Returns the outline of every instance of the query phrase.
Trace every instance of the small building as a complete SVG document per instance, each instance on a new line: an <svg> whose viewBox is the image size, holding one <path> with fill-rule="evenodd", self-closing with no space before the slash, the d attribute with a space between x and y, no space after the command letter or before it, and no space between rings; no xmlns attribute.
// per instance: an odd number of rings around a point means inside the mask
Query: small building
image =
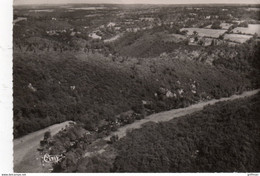
<svg viewBox="0 0 260 176"><path fill-rule="evenodd" d="M92 39L97 39L101 40L103 38L95 33L91 33L90 35L89 33L89 37L94 38Z"/></svg>
<svg viewBox="0 0 260 176"><path fill-rule="evenodd" d="M107 24L107 27L114 27L116 24L117 23L111 22Z"/></svg>
<svg viewBox="0 0 260 176"><path fill-rule="evenodd" d="M209 16L206 16L205 19L211 19L211 18L210 14Z"/></svg>

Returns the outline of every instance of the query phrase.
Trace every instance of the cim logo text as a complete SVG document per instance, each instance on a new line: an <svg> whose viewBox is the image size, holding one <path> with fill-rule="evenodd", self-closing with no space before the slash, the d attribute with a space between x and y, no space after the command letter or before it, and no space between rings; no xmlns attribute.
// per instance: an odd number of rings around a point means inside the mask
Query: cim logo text
<svg viewBox="0 0 260 176"><path fill-rule="evenodd" d="M57 163L61 161L64 157L63 155L53 155L45 154L43 158L44 162L49 163Z"/></svg>

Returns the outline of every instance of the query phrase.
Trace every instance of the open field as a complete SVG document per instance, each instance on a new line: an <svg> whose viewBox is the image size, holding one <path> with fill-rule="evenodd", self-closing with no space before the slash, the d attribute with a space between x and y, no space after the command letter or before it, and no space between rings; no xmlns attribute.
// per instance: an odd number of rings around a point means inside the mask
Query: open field
<svg viewBox="0 0 260 176"><path fill-rule="evenodd" d="M245 10L250 11L258 11L256 12L260 11L260 8L249 8Z"/></svg>
<svg viewBox="0 0 260 176"><path fill-rule="evenodd" d="M235 34L225 34L224 36L224 40L229 40L234 42L243 43L250 39L251 38L253 37L250 35Z"/></svg>
<svg viewBox="0 0 260 176"><path fill-rule="evenodd" d="M215 29L211 29L195 28L182 28L181 31L183 31L187 30L189 32L186 34L191 35L193 35L193 33L195 30L198 34L198 36L205 37L203 36L207 37L218 38L218 37L226 32L226 30Z"/></svg>
<svg viewBox="0 0 260 176"><path fill-rule="evenodd" d="M222 23L220 24L221 28L222 29L227 30L234 24L228 23ZM204 28L208 29L211 29L212 25L209 25Z"/></svg>
<svg viewBox="0 0 260 176"><path fill-rule="evenodd" d="M72 10L96 10L107 9L104 7L79 7L75 8L69 8Z"/></svg>
<svg viewBox="0 0 260 176"><path fill-rule="evenodd" d="M253 35L256 33L259 37L260 35L260 24L248 24L248 27L247 28L243 27L238 27L233 29L232 32L235 33L239 33Z"/></svg>
<svg viewBox="0 0 260 176"><path fill-rule="evenodd" d="M221 29L226 29L226 30L230 28L233 24L229 23L222 23L219 25L223 28Z"/></svg>
<svg viewBox="0 0 260 176"><path fill-rule="evenodd" d="M29 12L36 12L34 13L43 12L53 12L55 10L53 9L38 9L36 10L29 10Z"/></svg>

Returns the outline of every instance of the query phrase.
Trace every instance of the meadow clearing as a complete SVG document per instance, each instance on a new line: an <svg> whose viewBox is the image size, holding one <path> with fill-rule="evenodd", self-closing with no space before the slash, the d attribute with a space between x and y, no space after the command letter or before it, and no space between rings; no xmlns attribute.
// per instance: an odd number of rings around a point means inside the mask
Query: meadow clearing
<svg viewBox="0 0 260 176"><path fill-rule="evenodd" d="M260 35L260 24L248 24L248 25L247 29L246 27L238 27L233 29L232 32L234 33L245 34L254 35L256 33L259 37Z"/></svg>
<svg viewBox="0 0 260 176"><path fill-rule="evenodd" d="M192 35L194 32L195 30L198 34L198 36L205 37L203 36L207 37L218 38L218 37L226 32L226 30L218 29L212 29L196 28L182 28L181 31L186 31L184 30L188 31L187 33L188 35Z"/></svg>
<svg viewBox="0 0 260 176"><path fill-rule="evenodd" d="M224 40L229 40L234 42L243 43L250 39L251 38L253 37L250 35L235 34L225 34L224 36Z"/></svg>

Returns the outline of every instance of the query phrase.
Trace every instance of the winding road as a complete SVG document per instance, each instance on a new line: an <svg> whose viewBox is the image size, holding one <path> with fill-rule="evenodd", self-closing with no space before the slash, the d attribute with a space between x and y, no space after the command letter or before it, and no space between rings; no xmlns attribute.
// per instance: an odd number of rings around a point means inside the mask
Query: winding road
<svg viewBox="0 0 260 176"><path fill-rule="evenodd" d="M185 108L174 109L169 111L160 112L160 113L153 114L142 119L134 122L134 123L126 125L121 127L115 132L104 138L105 140L109 140L111 136L116 135L120 138L124 137L128 131L142 127L142 125L148 122L159 122L168 121L174 118L186 115L202 110L205 106L214 104L218 102L227 101L231 101L236 99L248 97L257 94L260 90L260 89L255 89L257 90L248 91L241 93L243 94L238 95L234 95L230 97L218 99L214 99L207 101L198 103Z"/></svg>
<svg viewBox="0 0 260 176"><path fill-rule="evenodd" d="M13 162L14 166L14 172L26 173L27 172L42 172L44 171L41 166L41 164L37 150L40 142L43 138L45 132L50 131L52 135L56 134L63 128L72 121L67 121L62 123L53 125L49 127L29 134L23 137L13 140L14 148L13 146L14 153L13 157L15 158ZM205 106L214 104L218 102L227 101L248 97L257 94L260 90L260 89L256 89L258 90L247 91L239 95L234 95L230 97L218 99L218 100L215 99L203 102L198 103L185 108L175 109L159 113L153 114L144 118L145 119L138 120L131 124L120 127L117 131L112 133L108 136L102 139L106 140L110 140L110 136L116 135L120 138L124 137L128 131L142 127L142 125L148 122L156 122L168 121L174 118L180 117L195 112L202 110ZM85 153L85 157L91 156L95 153L103 153L108 145L104 145L103 147L97 149L97 151ZM98 140L92 144L94 145Z"/></svg>
<svg viewBox="0 0 260 176"><path fill-rule="evenodd" d="M127 132L132 130L135 129L141 128L143 124L150 122L155 122L155 123L172 120L171 119L187 115L192 113L195 112L203 110L204 107L208 105L212 105L219 102L236 100L237 99L249 97L254 95L260 92L260 89L250 91L246 91L239 95L235 95L225 98L217 99L213 99L211 100L198 103L185 108L180 108L153 114L144 118L145 119L138 120L131 124L126 125L121 127L116 131L112 133L108 136L104 137L103 140L109 141L112 136L114 135L118 135L119 139L125 136L126 136ZM97 144L103 139L99 139L90 145L97 149L93 151L88 151L87 150L83 157L92 157L97 154L101 154L101 153L105 152L108 145L99 146L101 145Z"/></svg>
<svg viewBox="0 0 260 176"><path fill-rule="evenodd" d="M37 149L39 146L40 142L43 138L46 131L50 131L52 136L56 134L63 128L71 123L71 121L67 121L62 123L53 125L41 130L31 133L20 138L14 139L13 142L13 149L14 153L13 154L13 158L14 172L26 173L27 172L42 172L41 168L34 166L38 166L41 164Z"/></svg>

